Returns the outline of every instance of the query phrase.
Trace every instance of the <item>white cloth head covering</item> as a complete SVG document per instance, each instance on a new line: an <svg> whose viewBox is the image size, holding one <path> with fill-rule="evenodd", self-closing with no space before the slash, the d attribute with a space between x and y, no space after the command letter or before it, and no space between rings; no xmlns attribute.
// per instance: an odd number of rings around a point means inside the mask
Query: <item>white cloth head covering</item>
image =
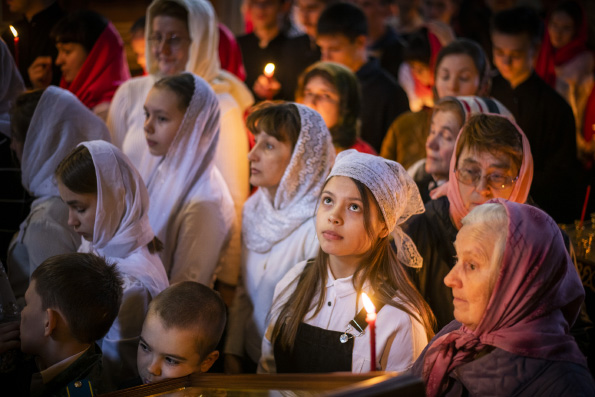
<svg viewBox="0 0 595 397"><path fill-rule="evenodd" d="M188 11L188 26L191 41L188 60L185 70L201 77L208 82L217 94L226 92L231 94L241 108L242 114L254 101L253 96L244 83L234 75L221 69L218 50L219 42L219 36L218 23L212 5L207 0L168 0L178 3ZM159 74L158 62L153 56L149 40L152 32L153 7L164 0L154 0L148 8L145 29L147 70L151 74Z"/></svg>
<svg viewBox="0 0 595 397"><path fill-rule="evenodd" d="M452 100L459 103L462 109L464 116L464 121L467 121L473 115L481 113L486 114L488 113L493 114L499 114L514 122L515 120L513 114L499 101L493 98L474 96L459 96L457 97L446 97L442 100Z"/></svg>
<svg viewBox="0 0 595 397"><path fill-rule="evenodd" d="M16 96L25 90L25 87L23 81L10 52L4 41L0 38L0 132L9 138L11 136L9 111L12 103Z"/></svg>
<svg viewBox="0 0 595 397"><path fill-rule="evenodd" d="M212 166L218 140L220 127L219 119L220 115L217 97L209 85L200 77L193 75L195 87L194 93L179 129L166 154L149 179L147 184L150 194L151 206L149 213L151 224L157 236L164 241L169 224L175 217L202 175Z"/></svg>
<svg viewBox="0 0 595 397"><path fill-rule="evenodd" d="M22 165L22 184L35 198L44 198L50 196L60 197L54 175L57 166L79 143L90 140L110 140L109 132L104 122L78 100L78 98L68 91L54 86L49 86L42 95L36 107L28 129L23 148Z"/></svg>
<svg viewBox="0 0 595 397"><path fill-rule="evenodd" d="M124 259L137 249L145 246L155 237L148 218L149 200L148 192L140 175L124 154L110 143L98 140L82 143L89 151L92 157L97 180L97 206L92 245L93 250L100 255L111 258L120 258ZM152 296L158 294L168 283L164 268L160 260L146 261L141 267L135 262L129 262L122 260L117 262L120 270L137 278L151 291Z"/></svg>
<svg viewBox="0 0 595 397"><path fill-rule="evenodd" d="M243 213L242 238L247 247L251 250L262 253L270 250L274 244L282 240L315 214L316 206L321 190L335 158L335 151L330 134L321 116L315 111L303 105L295 104L298 108L301 124L301 130L290 160L277 189L275 197L270 197L268 189L260 189L248 199L244 206Z"/></svg>
<svg viewBox="0 0 595 397"><path fill-rule="evenodd" d="M413 241L403 231L399 226L413 215L423 213L425 209L416 184L406 171L399 163L376 156L357 152L354 148L339 153L334 166L328 178L335 176L343 176L352 178L362 183L371 191L381 210L387 227L395 239L398 259L405 265L417 268L421 267L422 260Z"/></svg>

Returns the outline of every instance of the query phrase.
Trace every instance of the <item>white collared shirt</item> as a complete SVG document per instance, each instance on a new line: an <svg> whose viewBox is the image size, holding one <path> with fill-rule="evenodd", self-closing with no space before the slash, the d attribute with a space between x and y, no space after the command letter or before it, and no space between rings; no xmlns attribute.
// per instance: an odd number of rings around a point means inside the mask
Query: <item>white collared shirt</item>
<svg viewBox="0 0 595 397"><path fill-rule="evenodd" d="M425 330L422 324L403 311L395 307L386 305L378 313L376 323L376 366L378 370L402 372L411 367L428 342ZM349 323L363 307L361 296L357 302L357 295L352 282L352 276L345 278L335 279L329 268L326 287L325 301L321 310L313 319L314 308L307 314L304 322L310 325L329 330L344 332L347 328ZM294 290L297 278L307 263L303 262L294 267L279 283L275 290L275 304L272 310L273 315L262 343L262 354L259 366L259 372L272 373L276 372L273 350L273 346L270 340L279 309ZM368 331L359 337L356 332L350 331L355 335L352 362L352 372L357 373L370 371L370 336ZM294 285L280 301L276 301L279 294L290 284ZM369 286L366 282L363 288L364 292L371 293Z"/></svg>

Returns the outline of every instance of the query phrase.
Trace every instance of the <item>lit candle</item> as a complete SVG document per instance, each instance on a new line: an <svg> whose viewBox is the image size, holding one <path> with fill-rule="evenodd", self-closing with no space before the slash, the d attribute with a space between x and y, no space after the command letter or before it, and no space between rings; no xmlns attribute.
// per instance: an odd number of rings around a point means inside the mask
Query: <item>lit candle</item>
<svg viewBox="0 0 595 397"><path fill-rule="evenodd" d="M366 320L368 324L369 328L370 340L371 364L371 371L376 371L376 343L375 332L376 310L374 305L368 296L364 293L362 293L363 302L367 313Z"/></svg>
<svg viewBox="0 0 595 397"><path fill-rule="evenodd" d="M274 76L275 66L273 63L267 63L264 69L264 74L269 80Z"/></svg>
<svg viewBox="0 0 595 397"><path fill-rule="evenodd" d="M15 62L18 68L19 62L19 52L18 47L19 39L17 30L11 25L9 27L13 35L14 53Z"/></svg>

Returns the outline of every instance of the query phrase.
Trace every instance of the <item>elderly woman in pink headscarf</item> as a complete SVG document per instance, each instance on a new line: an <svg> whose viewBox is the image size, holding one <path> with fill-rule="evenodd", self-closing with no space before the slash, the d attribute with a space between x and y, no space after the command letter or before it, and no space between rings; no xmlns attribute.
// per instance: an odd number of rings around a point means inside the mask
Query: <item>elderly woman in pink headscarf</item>
<svg viewBox="0 0 595 397"><path fill-rule="evenodd" d="M412 217L404 229L414 242L423 259L422 267L410 273L413 280L437 317L438 330L448 324L453 318L452 292L442 282L447 273L454 267L456 254L453 243L461 226L461 220L474 208L494 198L501 198L520 203L526 203L533 176L533 162L529 142L519 127L506 117L489 114L479 114L471 117L463 127L456 141L448 170L447 195L427 203L425 213Z"/></svg>
<svg viewBox="0 0 595 397"><path fill-rule="evenodd" d="M436 335L415 363L412 372L424 378L427 396L492 395L595 395L595 385L586 365L586 360L568 330L577 318L585 294L579 277L567 251L560 231L554 220L540 209L527 205L498 199L475 208L462 219L462 226L456 238L455 245L458 258L456 264L444 279L445 284L452 289L454 297L454 315L456 319Z"/></svg>

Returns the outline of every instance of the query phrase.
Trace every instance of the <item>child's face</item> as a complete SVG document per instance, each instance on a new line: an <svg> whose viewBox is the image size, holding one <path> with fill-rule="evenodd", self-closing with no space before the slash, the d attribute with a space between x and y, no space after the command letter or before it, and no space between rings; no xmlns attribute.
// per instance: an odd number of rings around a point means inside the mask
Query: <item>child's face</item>
<svg viewBox="0 0 595 397"><path fill-rule="evenodd" d="M387 236L388 232L376 209L364 209L358 188L350 178L342 176L334 176L327 183L322 193L316 217L316 230L321 249L332 257L340 257L343 262L360 260L372 247L373 243L379 238ZM370 217L372 229L372 237L366 231L364 221L364 214L366 210L370 211ZM373 200L370 196L369 202Z"/></svg>
<svg viewBox="0 0 595 397"><path fill-rule="evenodd" d="M362 60L362 54L365 54L366 38L365 36L360 36L352 41L346 36L339 34L334 35L318 35L316 42L321 51L321 60L340 63L351 70L355 73L365 61L365 55L364 55Z"/></svg>
<svg viewBox="0 0 595 397"><path fill-rule="evenodd" d="M454 54L443 57L436 71L435 86L438 97L442 98L446 96L459 96L476 95L479 89L480 81L479 73L471 57L465 54Z"/></svg>
<svg viewBox="0 0 595 397"><path fill-rule="evenodd" d="M94 228L97 206L97 194L80 194L72 191L62 183L58 181L58 190L63 201L67 204L69 209L68 224L70 226L87 241L93 241Z"/></svg>
<svg viewBox="0 0 595 397"><path fill-rule="evenodd" d="M339 107L340 99L339 94L336 88L324 78L320 76L314 76L308 80L304 88L303 97L303 104L317 111L322 117L326 125L329 129L335 126L339 120Z"/></svg>
<svg viewBox="0 0 595 397"><path fill-rule="evenodd" d="M250 183L255 186L268 189L273 198L292 156L292 147L290 141L282 142L264 132L261 132L255 136L255 145L249 153L248 158L250 165Z"/></svg>
<svg viewBox="0 0 595 397"><path fill-rule="evenodd" d="M166 379L182 377L194 373L206 372L210 366L205 369L197 349L197 340L196 331L188 329L173 328L165 328L159 316L150 311L145 320L140 338L137 354L137 368L143 383L150 383Z"/></svg>
<svg viewBox="0 0 595 397"><path fill-rule="evenodd" d="M147 144L151 154L155 156L162 156L166 154L178 131L186 112L180 109L178 95L169 89L163 88L152 88L148 95L144 106L145 114L145 120L144 127Z"/></svg>
<svg viewBox="0 0 595 397"><path fill-rule="evenodd" d="M429 135L426 142L426 163L425 168L427 172L441 179L448 179L450 162L454 149L456 138L461 127L458 118L451 111L436 111L433 115Z"/></svg>
<svg viewBox="0 0 595 397"><path fill-rule="evenodd" d="M493 61L502 76L514 87L525 81L531 74L533 70L533 65L536 54L536 50L532 44L529 35L524 33L513 35L505 34L495 31L492 33L493 53Z"/></svg>
<svg viewBox="0 0 595 397"><path fill-rule="evenodd" d="M21 349L24 353L35 355L39 354L44 343L45 333L46 311L42 307L42 302L41 297L36 290L36 282L34 278L25 293L25 306L21 313L20 333Z"/></svg>
<svg viewBox="0 0 595 397"><path fill-rule="evenodd" d="M410 61L406 63L408 63L410 67L411 71L413 77L422 84L426 86L432 86L434 83L434 77L430 69L429 65L423 63L418 61Z"/></svg>

